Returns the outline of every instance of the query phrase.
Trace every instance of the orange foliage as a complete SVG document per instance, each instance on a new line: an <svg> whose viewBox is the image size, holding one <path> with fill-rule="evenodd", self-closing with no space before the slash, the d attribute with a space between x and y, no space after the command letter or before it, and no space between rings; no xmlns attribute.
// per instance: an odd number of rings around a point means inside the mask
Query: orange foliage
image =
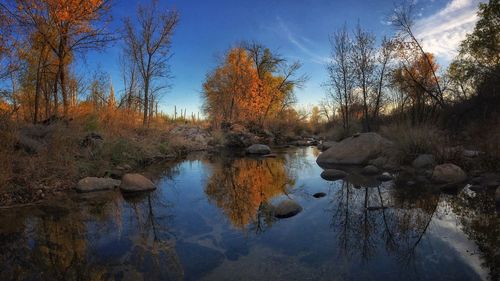
<svg viewBox="0 0 500 281"><path fill-rule="evenodd" d="M260 208L272 198L286 193L287 188L293 185L294 181L290 176L285 167L285 163L280 159L270 159L253 161L246 159L238 159L226 165L216 166L213 173L210 178L205 190L210 199L215 201L216 205L221 208L234 226L240 228L244 228L250 223L254 223L258 220L257 216Z"/></svg>

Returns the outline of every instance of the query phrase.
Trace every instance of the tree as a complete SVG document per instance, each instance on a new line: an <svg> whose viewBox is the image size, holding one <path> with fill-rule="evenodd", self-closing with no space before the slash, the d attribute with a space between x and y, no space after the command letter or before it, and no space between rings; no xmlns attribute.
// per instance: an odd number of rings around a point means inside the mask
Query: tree
<svg viewBox="0 0 500 281"><path fill-rule="evenodd" d="M251 44L243 44L228 51L224 60L215 70L208 74L203 87L204 110L209 116L214 126L219 127L236 122L241 122L245 125L263 127L267 120L271 117L275 118L294 103L294 90L302 85L307 78L304 74L298 77L297 73L301 66L300 62L295 62L289 65L286 60L275 54L260 44L255 43Z"/></svg>
<svg viewBox="0 0 500 281"><path fill-rule="evenodd" d="M57 58L57 71L53 85L53 93L55 101L55 114L58 114L58 86L59 86L63 102L63 109L65 117L68 113L70 99L68 93L68 77L69 65L72 61L74 52L103 47L107 43L113 39L111 35L106 30L109 15L110 1L106 0L91 0L87 1L77 0L15 0L10 2L10 13L16 14L16 18L21 25L25 27L29 34L33 32L37 33Z"/></svg>
<svg viewBox="0 0 500 281"><path fill-rule="evenodd" d="M408 68L412 61L422 59L427 65L428 70L430 71L431 77L434 81L432 84L433 88L426 88L425 90L430 97L435 100L438 105L443 109L445 105L444 98L444 92L437 74L433 66L434 62L432 57L428 56L429 53L425 52L420 42L416 37L413 31L414 23L414 1L406 0L395 8L393 13L390 19L393 26L397 31L396 40L398 46L399 56L404 67ZM412 72L408 71L406 72L410 73Z"/></svg>
<svg viewBox="0 0 500 281"><path fill-rule="evenodd" d="M348 33L346 25L345 25L340 29L330 38L331 49L332 47L331 60L327 67L329 77L329 81L327 84L329 91L329 97L336 102L339 106L344 131L350 131L350 109L354 101L353 91L354 83L354 67L352 61L352 51L353 45Z"/></svg>
<svg viewBox="0 0 500 281"><path fill-rule="evenodd" d="M363 109L363 125L364 131L370 131L370 115L371 109L370 109L372 89L374 77L375 65L375 35L364 30L358 22L354 35L354 42L352 50L352 59L355 77L356 79L356 85L360 90L362 95Z"/></svg>
<svg viewBox="0 0 500 281"><path fill-rule="evenodd" d="M433 55L428 53L413 61L410 66L403 65L394 71L393 83L401 93L405 94L404 100L410 103L411 120L413 125L421 124L427 121L429 117L433 114L436 101L432 96L428 94L428 89L437 87L434 75L438 68ZM403 107L406 102L403 102Z"/></svg>
<svg viewBox="0 0 500 281"><path fill-rule="evenodd" d="M126 50L134 61L138 69L142 79L143 93L143 125L149 126L150 108L151 101L154 94L159 92L168 86L163 80L163 83L156 81L159 79L165 79L169 78L169 70L168 61L170 54L171 39L175 28L179 20L179 16L176 10L161 10L158 6L158 0L153 0L149 5L139 5L137 13L137 23L133 23L129 17L125 21L125 27L124 38L126 45Z"/></svg>

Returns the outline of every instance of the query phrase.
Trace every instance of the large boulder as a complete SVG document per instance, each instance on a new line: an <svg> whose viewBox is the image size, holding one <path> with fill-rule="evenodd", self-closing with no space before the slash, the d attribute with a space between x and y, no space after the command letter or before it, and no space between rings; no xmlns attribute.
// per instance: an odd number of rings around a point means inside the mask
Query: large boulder
<svg viewBox="0 0 500 281"><path fill-rule="evenodd" d="M121 182L120 180L117 180L110 178L87 177L82 179L77 183L76 189L77 191L82 193L107 190L112 190L115 188L120 186Z"/></svg>
<svg viewBox="0 0 500 281"><path fill-rule="evenodd" d="M318 149L322 150L320 151L325 151L327 150L337 143L338 142L332 141L325 141L323 142L318 145Z"/></svg>
<svg viewBox="0 0 500 281"><path fill-rule="evenodd" d="M449 163L439 165L434 168L432 175L432 180L437 183L453 184L458 183L464 182L467 178L466 174L461 168L456 165Z"/></svg>
<svg viewBox="0 0 500 281"><path fill-rule="evenodd" d="M292 200L286 200L281 202L275 207L274 212L274 216L277 218L288 218L294 216L302 211L302 207L296 202Z"/></svg>
<svg viewBox="0 0 500 281"><path fill-rule="evenodd" d="M157 188L156 187L152 181L145 177L139 174L125 174L122 179L121 183L120 188L123 192L138 192L155 190Z"/></svg>
<svg viewBox="0 0 500 281"><path fill-rule="evenodd" d="M317 160L318 164L349 165L360 165L365 164L370 160L378 157L384 152L389 150L392 146L392 142L375 133L362 133L345 139L340 142L334 144L327 150L320 154Z"/></svg>
<svg viewBox="0 0 500 281"><path fill-rule="evenodd" d="M435 166L435 159L433 155L429 154L422 154L417 157L417 158L413 160L412 165L415 169L420 169L431 168Z"/></svg>
<svg viewBox="0 0 500 281"><path fill-rule="evenodd" d="M253 145L252 145L246 149L246 153L251 154L267 155L271 153L271 148L270 150L269 146L261 144L255 144Z"/></svg>
<svg viewBox="0 0 500 281"><path fill-rule="evenodd" d="M328 181L334 181L345 178L348 174L345 172L340 170L332 169L327 169L322 172L321 175L322 178Z"/></svg>

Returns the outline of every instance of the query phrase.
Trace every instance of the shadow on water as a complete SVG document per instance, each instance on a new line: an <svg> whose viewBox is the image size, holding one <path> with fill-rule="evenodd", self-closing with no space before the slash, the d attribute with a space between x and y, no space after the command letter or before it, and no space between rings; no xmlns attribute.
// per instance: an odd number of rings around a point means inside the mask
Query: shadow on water
<svg viewBox="0 0 500 281"><path fill-rule="evenodd" d="M457 195L445 195L423 186L395 187L392 182L379 183L375 178L362 176L356 169L350 169L347 179L332 182L326 181L319 176L322 170L314 162L319 152L313 148L289 148L277 150L277 158L246 157L234 152L195 155L179 163L169 163L149 168L144 173L157 179L158 189L152 193L123 197L119 191L80 195L71 194L65 199L38 206L0 211L0 280L265 280L479 280L499 280L500 224L493 199L488 193L461 192ZM303 211L292 218L278 220L273 215L273 207L285 199L291 199L303 206ZM317 199L311 195L321 191L327 196Z"/></svg>

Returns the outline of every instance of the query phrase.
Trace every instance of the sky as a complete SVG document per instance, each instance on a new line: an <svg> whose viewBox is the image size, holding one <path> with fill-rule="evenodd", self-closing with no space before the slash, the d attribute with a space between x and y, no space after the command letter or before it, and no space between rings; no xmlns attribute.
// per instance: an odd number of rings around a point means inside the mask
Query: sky
<svg viewBox="0 0 500 281"><path fill-rule="evenodd" d="M385 35L392 36L393 30L386 20L397 0L266 0L175 0L167 1L159 0L161 9L176 9L180 15L180 20L173 37L170 65L173 78L168 82L173 86L163 96L160 105L162 111L171 114L176 106L177 110L186 109L188 114L200 112L202 84L207 73L215 67L220 57L231 47L242 41L257 41L291 61L300 60L303 64L301 71L310 77L303 88L296 91L299 107L308 107L318 104L326 93L322 86L327 80L326 66L331 50L328 37L345 24L349 27L353 27L359 22L365 28L375 33L378 39ZM416 15L415 32L418 38L422 40L425 50L435 54L443 68L456 56L456 49L467 33L472 30L477 19L477 7L481 0L417 0L416 5ZM122 43L118 41L104 50L86 54L83 68L89 73L97 68L110 74L115 90L119 93L123 87L120 72L119 56ZM113 21L109 29L118 29L124 17L134 18L139 1L135 0L114 0L112 11Z"/></svg>

